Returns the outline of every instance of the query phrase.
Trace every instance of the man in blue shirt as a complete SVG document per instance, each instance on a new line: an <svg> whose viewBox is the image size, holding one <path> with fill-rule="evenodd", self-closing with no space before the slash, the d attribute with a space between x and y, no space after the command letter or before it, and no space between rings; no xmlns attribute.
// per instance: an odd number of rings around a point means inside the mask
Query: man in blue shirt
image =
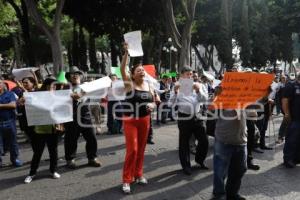
<svg viewBox="0 0 300 200"><path fill-rule="evenodd" d="M1 81L0 79L0 154L0 168L2 165L2 160L1 156L3 152L3 136L4 134L8 136L9 136L10 152L10 159L13 165L17 167L21 166L22 162L18 159L19 151L16 136L17 131L16 130L16 118L15 114L16 104L16 99L14 93L7 91L6 88L5 84L2 79Z"/></svg>

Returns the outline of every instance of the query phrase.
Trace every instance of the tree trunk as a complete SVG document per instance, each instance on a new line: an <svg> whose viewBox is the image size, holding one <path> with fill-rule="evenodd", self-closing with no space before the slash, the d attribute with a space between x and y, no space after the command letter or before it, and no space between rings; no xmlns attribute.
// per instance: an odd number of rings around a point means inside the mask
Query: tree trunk
<svg viewBox="0 0 300 200"><path fill-rule="evenodd" d="M75 21L74 20L73 27L73 33L72 50L72 65L75 66L79 66L79 42L77 29L77 25Z"/></svg>
<svg viewBox="0 0 300 200"><path fill-rule="evenodd" d="M96 66L97 62L96 53L95 38L95 37L91 32L89 35L89 56L90 64L90 68L94 69L95 73L96 71Z"/></svg>
<svg viewBox="0 0 300 200"><path fill-rule="evenodd" d="M44 31L45 34L49 40L51 47L53 63L53 71L56 75L59 71L63 71L64 69L61 40L60 35L60 28L62 12L63 6L65 2L65 0L57 0L56 3L56 8L52 27L48 25L46 21L43 18L37 7L37 2L34 0L24 0L31 17L32 17L36 24L40 29Z"/></svg>
<svg viewBox="0 0 300 200"><path fill-rule="evenodd" d="M17 32L18 33L13 36L14 51L14 55L15 65L17 68L21 67L21 50L20 43L18 37L19 33Z"/></svg>
<svg viewBox="0 0 300 200"><path fill-rule="evenodd" d="M111 52L111 62L113 67L117 67L118 65L118 59L117 61L118 57L118 53L116 48L115 43L113 40L113 39L110 40Z"/></svg>
<svg viewBox="0 0 300 200"><path fill-rule="evenodd" d="M59 72L64 70L63 61L62 49L61 40L59 32L56 33L55 32L49 41L51 46L52 57L53 61L53 72L54 74L58 74Z"/></svg>
<svg viewBox="0 0 300 200"><path fill-rule="evenodd" d="M20 7L16 4L14 0L6 0L13 8L15 10L17 18L19 20L22 31L21 30L23 40L24 42L24 48L26 64L29 66L35 66L35 59L34 52L31 39L30 32L29 22L28 17L28 13L26 5L24 1L25 0L21 0L21 7Z"/></svg>

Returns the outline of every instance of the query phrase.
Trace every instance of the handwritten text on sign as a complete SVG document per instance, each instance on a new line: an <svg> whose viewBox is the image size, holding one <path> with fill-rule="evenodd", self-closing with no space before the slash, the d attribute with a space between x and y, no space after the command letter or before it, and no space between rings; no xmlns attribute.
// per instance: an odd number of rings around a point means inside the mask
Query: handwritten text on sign
<svg viewBox="0 0 300 200"><path fill-rule="evenodd" d="M245 73L233 72L229 72L225 74L221 84L222 88L222 93L218 96L216 98L213 103L215 108L232 109L242 109L251 104L255 102L266 95L271 84L274 79L274 74Z"/></svg>

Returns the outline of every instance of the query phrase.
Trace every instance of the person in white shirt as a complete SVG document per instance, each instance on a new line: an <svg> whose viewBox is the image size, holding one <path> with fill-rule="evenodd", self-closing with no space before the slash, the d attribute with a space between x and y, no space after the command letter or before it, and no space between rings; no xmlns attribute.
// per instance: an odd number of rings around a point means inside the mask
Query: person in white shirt
<svg viewBox="0 0 300 200"><path fill-rule="evenodd" d="M201 169L207 169L204 163L207 154L208 148L208 138L206 134L205 118L200 111L201 111L201 107L208 99L208 94L203 92L202 87L200 83L193 83L192 75L193 77L192 69L189 67L183 67L181 71L180 77L182 85L180 83L176 83L174 87L174 93L170 99L170 103L178 105L178 117L179 139L179 157L183 170L186 175L191 175L192 171L191 169L189 141L193 133L198 142L196 150L195 160L197 164L199 164ZM185 89L190 90L187 85L190 84L191 93L189 94L186 93Z"/></svg>

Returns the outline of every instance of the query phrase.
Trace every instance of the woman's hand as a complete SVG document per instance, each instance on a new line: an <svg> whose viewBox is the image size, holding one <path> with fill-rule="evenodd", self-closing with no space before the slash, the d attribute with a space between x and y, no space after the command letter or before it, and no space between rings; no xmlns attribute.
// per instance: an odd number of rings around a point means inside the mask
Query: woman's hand
<svg viewBox="0 0 300 200"><path fill-rule="evenodd" d="M155 107L154 103L149 103L146 105L147 111L149 113L153 111Z"/></svg>
<svg viewBox="0 0 300 200"><path fill-rule="evenodd" d="M25 98L23 97L21 97L17 100L17 104L23 106L25 105Z"/></svg>
<svg viewBox="0 0 300 200"><path fill-rule="evenodd" d="M83 96L84 96L85 93L84 92L82 93L72 93L71 96L73 99L77 101L79 99Z"/></svg>

